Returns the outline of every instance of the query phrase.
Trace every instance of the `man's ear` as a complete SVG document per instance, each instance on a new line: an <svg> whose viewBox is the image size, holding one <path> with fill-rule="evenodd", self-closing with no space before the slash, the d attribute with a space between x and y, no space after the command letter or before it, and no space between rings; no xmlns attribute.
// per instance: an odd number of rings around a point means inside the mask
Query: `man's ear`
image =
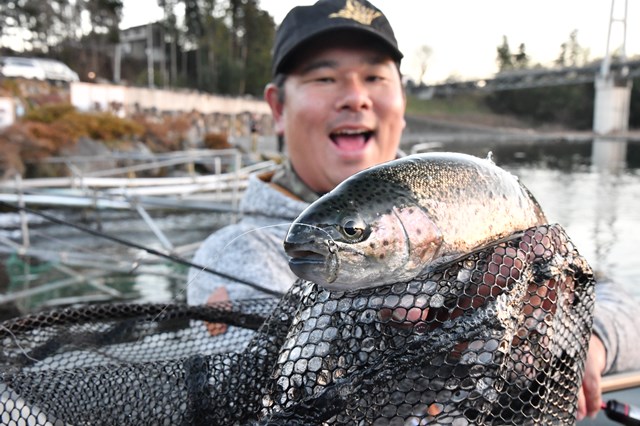
<svg viewBox="0 0 640 426"><path fill-rule="evenodd" d="M265 88L264 95L264 99L268 104L271 110L274 123L274 130L276 134L284 134L284 116L283 109L284 105L280 102L280 98L279 89L275 84L269 83Z"/></svg>

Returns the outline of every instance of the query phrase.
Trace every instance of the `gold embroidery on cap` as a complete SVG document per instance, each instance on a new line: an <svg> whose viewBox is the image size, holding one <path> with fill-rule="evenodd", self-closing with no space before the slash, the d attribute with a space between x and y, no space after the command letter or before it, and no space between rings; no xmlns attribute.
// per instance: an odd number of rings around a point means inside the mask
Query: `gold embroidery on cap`
<svg viewBox="0 0 640 426"><path fill-rule="evenodd" d="M382 15L380 12L369 8L356 0L347 0L344 8L337 12L329 15L330 18L335 18L337 17L354 20L364 25L369 25L378 17Z"/></svg>

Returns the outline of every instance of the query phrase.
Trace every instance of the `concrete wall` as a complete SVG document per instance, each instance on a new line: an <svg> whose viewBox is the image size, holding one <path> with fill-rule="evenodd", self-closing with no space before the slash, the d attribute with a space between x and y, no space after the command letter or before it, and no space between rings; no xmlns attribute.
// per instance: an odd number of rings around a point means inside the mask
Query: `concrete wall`
<svg viewBox="0 0 640 426"><path fill-rule="evenodd" d="M630 104L630 99L632 84L631 80L617 81L613 77L605 78L598 76L595 82L596 94L595 92L594 110L593 131L600 135L605 135L618 132L623 132L628 131Z"/></svg>
<svg viewBox="0 0 640 426"><path fill-rule="evenodd" d="M160 112L189 112L194 111L204 114L219 114L232 115L246 113L259 115L270 114L269 106L262 100L247 98L226 97L195 92L181 91L174 91L104 84L73 82L70 88L71 103L80 111L111 111L122 117L129 115L135 112L149 111Z"/></svg>
<svg viewBox="0 0 640 426"><path fill-rule="evenodd" d="M15 121L16 117L15 110L15 106L14 99L10 97L0 97L0 129L12 125Z"/></svg>

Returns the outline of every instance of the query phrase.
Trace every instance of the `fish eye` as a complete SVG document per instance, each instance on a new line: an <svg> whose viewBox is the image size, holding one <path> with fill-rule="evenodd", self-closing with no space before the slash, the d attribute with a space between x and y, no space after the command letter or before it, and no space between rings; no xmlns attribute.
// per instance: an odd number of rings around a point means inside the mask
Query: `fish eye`
<svg viewBox="0 0 640 426"><path fill-rule="evenodd" d="M354 241L359 241L363 239L367 230L367 227L365 223L361 218L357 217L348 217L343 220L341 227L341 232L345 238Z"/></svg>

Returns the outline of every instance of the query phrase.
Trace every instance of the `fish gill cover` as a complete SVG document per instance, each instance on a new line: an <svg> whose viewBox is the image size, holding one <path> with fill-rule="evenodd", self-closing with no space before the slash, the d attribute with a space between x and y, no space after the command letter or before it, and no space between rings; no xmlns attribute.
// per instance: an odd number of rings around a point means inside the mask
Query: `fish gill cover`
<svg viewBox="0 0 640 426"><path fill-rule="evenodd" d="M331 291L300 278L281 300L261 299L206 306L116 304L59 310L14 319L0 324L0 419L2 424L66 425L249 424L265 425L358 424L393 425L448 424L575 424L577 400L591 328L594 295L592 270L560 226L543 224L516 232L405 281L354 291ZM229 326L224 334L212 336L207 332L210 323L224 323Z"/></svg>

